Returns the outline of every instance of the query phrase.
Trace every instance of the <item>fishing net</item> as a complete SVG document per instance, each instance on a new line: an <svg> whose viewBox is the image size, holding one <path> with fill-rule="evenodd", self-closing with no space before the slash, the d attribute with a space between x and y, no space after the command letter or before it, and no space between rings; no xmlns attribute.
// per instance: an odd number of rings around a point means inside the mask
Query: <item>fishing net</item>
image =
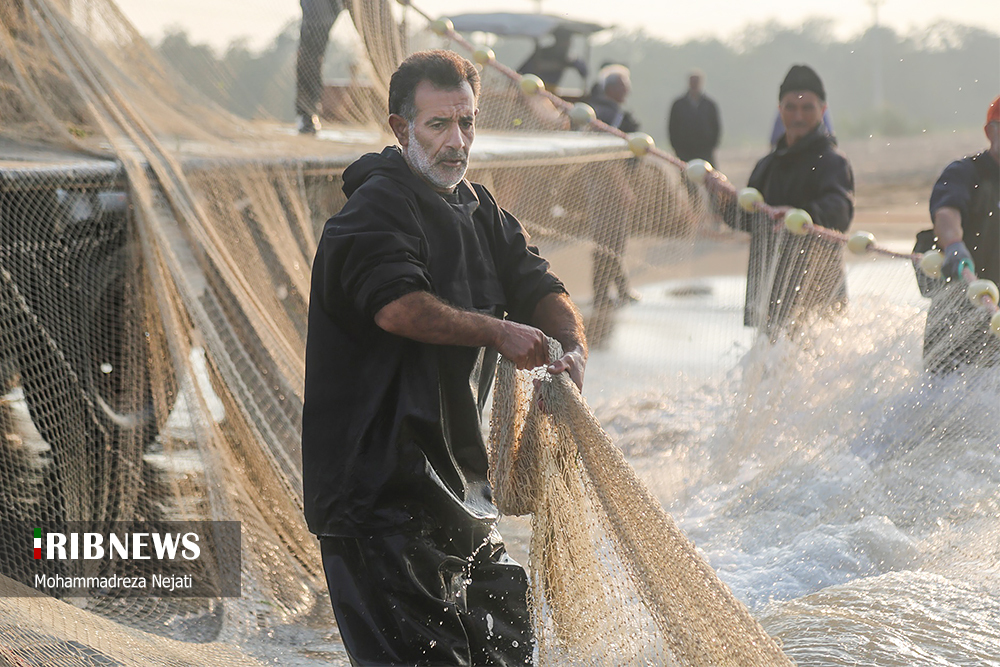
<svg viewBox="0 0 1000 667"><path fill-rule="evenodd" d="M390 144L385 125L388 77L415 43L465 47L453 32L434 37L414 20L413 12L387 0L351 1L346 8L365 52L335 122L313 139L270 121L237 118L191 87L158 58L110 0L7 0L0 7L0 365L0 521L17 526L183 521L239 521L241 528L241 596L192 598L121 596L99 589L64 599L25 596L18 584L31 564L28 535L8 535L0 549L0 664L162 664L345 663L341 649L310 653L298 633L312 628L325 646L337 646L318 551L302 520L300 426L309 270L321 224L344 204L339 175L360 154ZM534 467L526 485L499 485L505 507L534 513L532 572L542 663L573 659L600 665L672 660L679 664L781 664L785 660L742 605L733 597L641 484L573 392L557 382L545 390L549 413L531 413L524 387L497 395L520 401L507 426L514 464ZM571 123L569 107L546 93L528 95L506 69L484 59L482 111L469 179L484 183L522 222L547 256L565 257L571 290L586 311L590 344L649 352L642 340L621 339L624 320L630 331L673 327L663 313L644 323L622 306L634 285L677 275L678 265L700 261L703 242L726 212L712 178L700 185L685 165L597 123ZM841 253L842 242L774 230L774 242L797 259L789 271L765 262L766 278L796 296L777 305L764 295L760 312L777 313L758 340L776 340L782 330L806 338L812 321L836 317L834 277L820 270L824 259ZM665 353L686 354L682 341L711 342L713 329L701 324ZM744 350L724 342L710 364L725 371ZM767 210L749 213L761 227L776 224ZM575 502L591 509L586 525L577 519ZM69 565L49 564L54 573L73 574ZM203 578L222 576L206 564Z"/></svg>
<svg viewBox="0 0 1000 667"><path fill-rule="evenodd" d="M566 374L554 377L517 371L506 359L499 364L491 426L491 476L500 510L508 514L532 514L532 538L530 552L532 591L540 657L544 664L575 664L788 665L792 663L718 577L640 480L596 419ZM558 344L552 342L551 358L562 356Z"/></svg>

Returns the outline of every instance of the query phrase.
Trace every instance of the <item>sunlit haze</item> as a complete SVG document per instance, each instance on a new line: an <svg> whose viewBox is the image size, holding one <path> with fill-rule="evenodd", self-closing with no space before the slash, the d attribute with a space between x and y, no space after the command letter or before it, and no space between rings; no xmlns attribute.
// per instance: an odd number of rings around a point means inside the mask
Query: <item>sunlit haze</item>
<svg viewBox="0 0 1000 667"><path fill-rule="evenodd" d="M651 2L647 0L507 0L503 2L488 0L413 0L413 4L431 16L490 11L532 12L541 7L542 11L645 32L672 42L682 42L693 38L712 37L724 39L737 35L746 25L771 21L794 27L811 17L832 19L835 34L845 37L862 31L873 23L873 0L842 0L838 2L820 2L813 0L703 0L696 2ZM148 0L118 0L118 4L143 35L157 39L168 29L176 27L185 30L194 42L207 43L220 50L237 38L247 38L251 47L264 47L288 23L300 17L299 0L172 0L168 2L152 2ZM1000 2L992 0L878 0L880 23L903 33L926 27L940 21L950 21L979 27L1000 33Z"/></svg>

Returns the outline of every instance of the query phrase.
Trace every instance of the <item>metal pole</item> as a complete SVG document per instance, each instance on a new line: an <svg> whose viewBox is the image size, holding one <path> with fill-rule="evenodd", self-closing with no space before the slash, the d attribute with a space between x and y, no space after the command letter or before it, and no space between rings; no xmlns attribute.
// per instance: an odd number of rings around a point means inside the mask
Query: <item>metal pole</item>
<svg viewBox="0 0 1000 667"><path fill-rule="evenodd" d="M872 66L873 78L873 106L876 112L881 111L884 104L883 82L882 75L882 43L881 29L879 19L879 7L884 4L887 0L867 0L872 9L873 15L873 25L874 53Z"/></svg>

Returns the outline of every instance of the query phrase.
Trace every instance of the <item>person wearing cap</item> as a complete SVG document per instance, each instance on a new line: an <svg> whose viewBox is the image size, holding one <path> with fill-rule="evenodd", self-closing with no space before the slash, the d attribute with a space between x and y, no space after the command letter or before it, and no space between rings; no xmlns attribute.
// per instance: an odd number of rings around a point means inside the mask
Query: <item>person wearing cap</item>
<svg viewBox="0 0 1000 667"><path fill-rule="evenodd" d="M774 150L757 163L747 184L761 192L766 203L783 214L794 208L806 210L815 225L843 232L849 228L854 212L854 178L851 166L822 122L826 106L826 93L820 77L808 65L793 65L780 86L778 107L785 129ZM840 245L812 235L793 236L766 216L738 211L731 205L724 218L729 225L751 233L744 323L767 332L773 340L779 332L796 328L814 314L840 310L847 302L844 260Z"/></svg>
<svg viewBox="0 0 1000 667"><path fill-rule="evenodd" d="M930 199L930 210L937 245L946 257L941 271L946 282L933 294L926 322L924 340L924 364L931 372L948 372L970 365L990 366L1000 364L1000 341L989 332L987 312L970 304L965 295L966 284L962 274L965 266L978 278L1000 282L1000 156L1000 95L988 107L984 130L990 144L986 150L953 162L943 171L933 188Z"/></svg>
<svg viewBox="0 0 1000 667"><path fill-rule="evenodd" d="M598 79L593 93L587 101L594 110L597 118L612 127L627 133L639 131L640 125L628 110L624 109L624 104L632 90L632 82L629 68L620 64L609 64L602 68L598 74Z"/></svg>

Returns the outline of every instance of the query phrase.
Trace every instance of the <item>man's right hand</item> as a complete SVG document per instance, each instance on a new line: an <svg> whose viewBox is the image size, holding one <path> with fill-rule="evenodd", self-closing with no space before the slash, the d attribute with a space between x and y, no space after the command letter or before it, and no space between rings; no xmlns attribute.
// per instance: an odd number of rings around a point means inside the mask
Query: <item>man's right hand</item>
<svg viewBox="0 0 1000 667"><path fill-rule="evenodd" d="M974 273L975 267L970 253L963 241L957 241L947 246L944 251L945 260L942 266L942 272L945 277L953 279L957 279L961 277L963 263Z"/></svg>
<svg viewBox="0 0 1000 667"><path fill-rule="evenodd" d="M518 369L528 370L545 365L549 362L549 350L547 337L542 331L534 327L506 320L501 319L495 347L500 354L514 363Z"/></svg>

